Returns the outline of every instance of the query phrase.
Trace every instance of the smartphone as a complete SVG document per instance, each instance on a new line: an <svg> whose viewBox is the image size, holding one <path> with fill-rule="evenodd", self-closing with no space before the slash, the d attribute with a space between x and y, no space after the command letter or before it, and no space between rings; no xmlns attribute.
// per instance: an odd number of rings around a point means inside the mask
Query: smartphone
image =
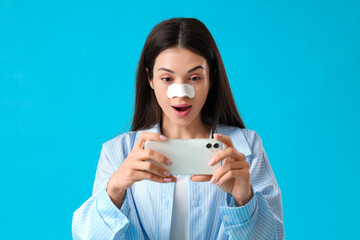
<svg viewBox="0 0 360 240"><path fill-rule="evenodd" d="M151 149L160 153L166 156L173 164L170 166L166 166L172 175L184 175L201 174L212 175L215 170L221 167L221 162L217 163L216 165L210 166L207 165L208 163L216 153L224 149L223 141L212 139L199 138L195 139L169 139L165 142L153 141L149 140L145 141L144 149ZM150 159L146 161L150 161L160 166L160 164Z"/></svg>

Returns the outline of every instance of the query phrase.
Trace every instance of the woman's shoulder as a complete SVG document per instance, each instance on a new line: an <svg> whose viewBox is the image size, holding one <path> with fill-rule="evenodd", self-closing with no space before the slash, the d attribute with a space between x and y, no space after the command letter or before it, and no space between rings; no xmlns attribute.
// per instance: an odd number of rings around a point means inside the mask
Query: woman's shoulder
<svg viewBox="0 0 360 240"><path fill-rule="evenodd" d="M104 142L103 145L104 146L109 150L117 149L121 148L124 149L129 149L132 145L134 141L136 135L136 131L127 131L112 138Z"/></svg>
<svg viewBox="0 0 360 240"><path fill-rule="evenodd" d="M247 139L251 138L257 134L258 133L254 130L245 128L241 128L236 126L220 125L217 128L216 132L223 133L221 134L227 135L225 134L238 135L244 135Z"/></svg>
<svg viewBox="0 0 360 240"><path fill-rule="evenodd" d="M131 150L133 146L137 141L141 132L145 131L152 132L158 132L159 134L159 126L160 125L156 124L154 126L144 129L136 130L132 130L128 131L116 136L109 140L103 143L108 149L111 148L116 148L118 149L120 147L129 151L131 151Z"/></svg>
<svg viewBox="0 0 360 240"><path fill-rule="evenodd" d="M216 131L216 133L220 133L229 136L232 140L235 146L239 146L238 147L243 149L247 154L251 154L251 150L257 143L261 143L262 145L261 139L258 133L254 130L250 129L242 128L235 126L219 125Z"/></svg>

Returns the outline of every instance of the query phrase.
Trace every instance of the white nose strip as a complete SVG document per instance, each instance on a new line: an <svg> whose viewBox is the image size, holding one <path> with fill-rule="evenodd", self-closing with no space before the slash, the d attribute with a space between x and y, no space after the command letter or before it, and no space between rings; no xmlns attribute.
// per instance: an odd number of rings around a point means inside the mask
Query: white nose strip
<svg viewBox="0 0 360 240"><path fill-rule="evenodd" d="M169 86L168 87L167 92L167 96L170 98L172 98L176 96L179 97L188 96L186 97L192 98L196 95L195 94L193 86L189 84L178 84L174 83Z"/></svg>

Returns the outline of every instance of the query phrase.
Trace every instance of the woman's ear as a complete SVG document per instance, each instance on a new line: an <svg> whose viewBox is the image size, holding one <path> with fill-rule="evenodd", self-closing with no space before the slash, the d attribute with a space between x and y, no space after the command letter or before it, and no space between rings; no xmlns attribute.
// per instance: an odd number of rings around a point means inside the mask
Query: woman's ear
<svg viewBox="0 0 360 240"><path fill-rule="evenodd" d="M150 85L152 89L154 89L153 85L153 81L150 79L149 74L148 68L146 68L146 73L147 79L149 83L149 85Z"/></svg>

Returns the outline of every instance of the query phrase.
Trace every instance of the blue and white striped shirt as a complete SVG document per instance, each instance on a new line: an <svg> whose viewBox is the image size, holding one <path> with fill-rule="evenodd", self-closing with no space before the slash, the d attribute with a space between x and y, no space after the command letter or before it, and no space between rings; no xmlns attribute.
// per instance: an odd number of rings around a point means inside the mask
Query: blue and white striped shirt
<svg viewBox="0 0 360 240"><path fill-rule="evenodd" d="M194 182L190 180L191 175L187 175L187 180L189 184L189 207L188 218L189 239L284 239L284 231L281 194L280 190L264 149L260 136L253 130L229 126L219 125L215 132L229 136L232 140L234 147L240 152L246 155L246 159L250 164L250 177L251 185L254 195L246 205L237 207L231 194L223 191L218 187L208 182ZM132 149L142 131L161 133L158 122L153 128L137 131L130 131L122 134L106 142L102 146L100 157L96 173L92 196L73 213L72 228L73 239L169 239L171 223L175 182L161 183L146 180L135 182L126 192L120 210L113 204L106 191L107 183L112 175L120 166Z"/></svg>

